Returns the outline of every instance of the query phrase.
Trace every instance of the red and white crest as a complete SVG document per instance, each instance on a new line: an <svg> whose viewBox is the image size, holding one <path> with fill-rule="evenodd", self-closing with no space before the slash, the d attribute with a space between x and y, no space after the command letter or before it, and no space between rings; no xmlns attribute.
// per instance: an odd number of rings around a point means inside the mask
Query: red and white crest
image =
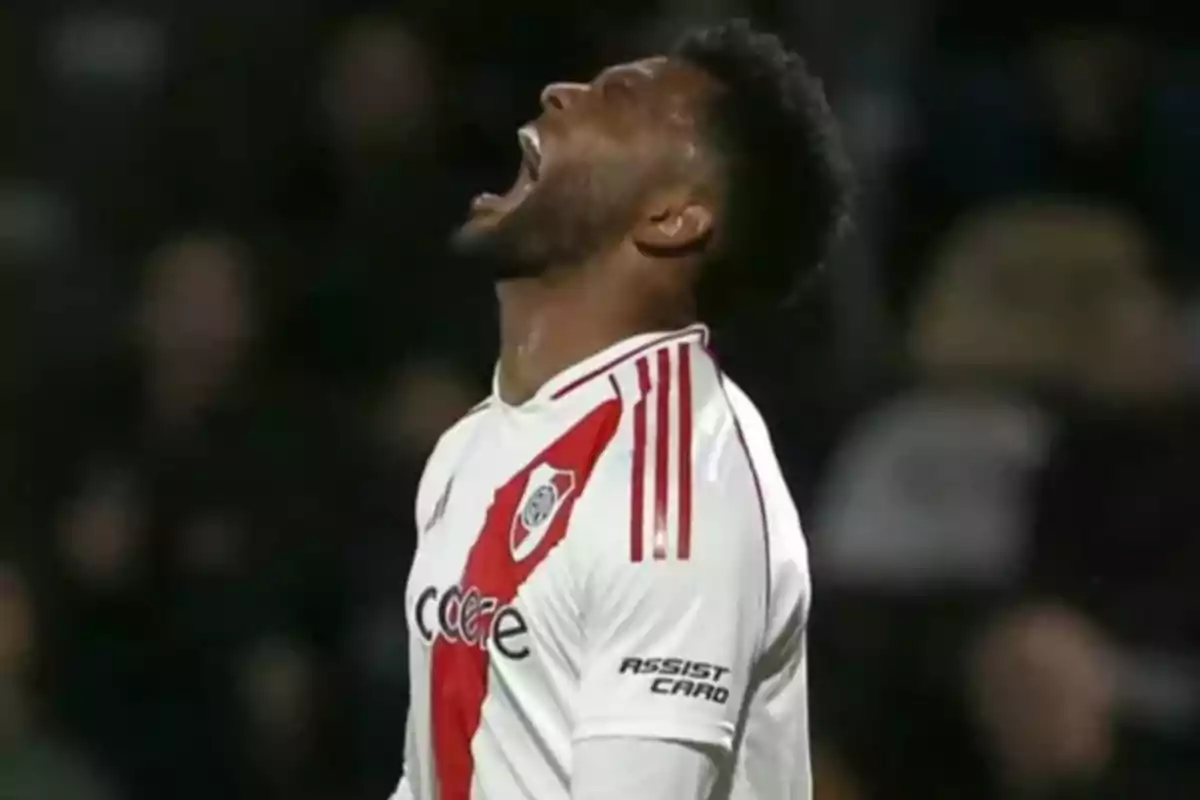
<svg viewBox="0 0 1200 800"><path fill-rule="evenodd" d="M514 562L519 562L531 555L545 537L559 511L576 489L576 477L574 471L558 469L548 464L539 464L531 472L522 497L512 521L510 535L510 551Z"/></svg>

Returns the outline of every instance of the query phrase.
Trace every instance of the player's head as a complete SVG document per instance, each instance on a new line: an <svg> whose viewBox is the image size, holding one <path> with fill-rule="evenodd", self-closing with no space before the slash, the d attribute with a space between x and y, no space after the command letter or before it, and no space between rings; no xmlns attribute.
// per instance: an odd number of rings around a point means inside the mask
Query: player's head
<svg viewBox="0 0 1200 800"><path fill-rule="evenodd" d="M687 33L669 54L608 68L587 84L551 84L541 93L542 115L519 133L525 158L513 187L503 196L483 195L473 204L471 217L455 238L461 251L488 257L499 278L534 277L551 270L579 268L608 262L637 263L637 269L701 277L699 285L707 298L741 299L784 296L803 274L818 267L831 233L845 212L846 163L822 89L797 55L787 50L776 37L756 32L742 21ZM632 254L635 258L607 258L615 254Z"/></svg>

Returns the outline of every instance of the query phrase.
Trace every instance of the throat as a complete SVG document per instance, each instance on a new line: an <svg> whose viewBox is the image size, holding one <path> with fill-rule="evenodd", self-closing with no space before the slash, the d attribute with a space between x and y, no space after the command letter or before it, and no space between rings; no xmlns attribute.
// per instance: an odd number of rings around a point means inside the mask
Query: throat
<svg viewBox="0 0 1200 800"><path fill-rule="evenodd" d="M498 397L507 405L519 406L534 398L545 385L565 370L627 337L623 335L602 336L594 332L588 335L576 328L567 336L557 335L550 329L535 327L527 340L501 348L497 384Z"/></svg>
<svg viewBox="0 0 1200 800"><path fill-rule="evenodd" d="M549 286L545 280L525 279L498 284L501 335L497 390L502 401L510 405L520 405L531 399L550 381L565 370L625 339L648 332L684 327L695 320L674 314L665 316L661 313L641 313L641 306L625 292L613 292L566 283Z"/></svg>
<svg viewBox="0 0 1200 800"><path fill-rule="evenodd" d="M510 405L519 405L529 401L552 377L588 355L582 340L594 338L588 331L595 329L591 319L580 316L585 310L570 302L565 294L554 290L533 279L509 280L499 285L501 335L497 389L501 400Z"/></svg>

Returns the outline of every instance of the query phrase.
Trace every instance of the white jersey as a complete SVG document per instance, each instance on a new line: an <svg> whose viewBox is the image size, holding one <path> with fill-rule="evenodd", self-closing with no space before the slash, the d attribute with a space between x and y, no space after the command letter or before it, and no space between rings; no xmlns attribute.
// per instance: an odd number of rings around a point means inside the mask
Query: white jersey
<svg viewBox="0 0 1200 800"><path fill-rule="evenodd" d="M713 746L732 754L716 796L746 800L808 800L810 793L804 632L810 597L806 544L763 421L751 402L720 371L705 347L707 330L697 327L630 338L566 370L518 407L492 396L444 434L426 465L417 498L418 549L406 589L412 691L402 795L424 800L567 800L570 796L573 744L592 737L662 738Z"/></svg>

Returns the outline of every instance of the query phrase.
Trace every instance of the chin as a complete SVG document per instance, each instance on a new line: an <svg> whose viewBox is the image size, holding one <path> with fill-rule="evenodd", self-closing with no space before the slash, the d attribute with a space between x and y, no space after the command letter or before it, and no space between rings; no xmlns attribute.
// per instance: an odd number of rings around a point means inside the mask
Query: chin
<svg viewBox="0 0 1200 800"><path fill-rule="evenodd" d="M507 214L490 212L473 214L451 237L451 248L473 274L481 275L494 282L498 282L518 278L535 277L543 271L531 260L520 257L521 248L517 246L511 227L503 224L507 219Z"/></svg>
<svg viewBox="0 0 1200 800"><path fill-rule="evenodd" d="M473 214L452 233L450 240L451 249L460 254L469 255L492 249L492 244L500 238L499 230L506 215L501 214L485 213L487 214Z"/></svg>
<svg viewBox="0 0 1200 800"><path fill-rule="evenodd" d="M507 207L497 207L473 208L461 225L458 230L462 234L469 235L473 232L486 232L498 228L521 204L515 203Z"/></svg>

